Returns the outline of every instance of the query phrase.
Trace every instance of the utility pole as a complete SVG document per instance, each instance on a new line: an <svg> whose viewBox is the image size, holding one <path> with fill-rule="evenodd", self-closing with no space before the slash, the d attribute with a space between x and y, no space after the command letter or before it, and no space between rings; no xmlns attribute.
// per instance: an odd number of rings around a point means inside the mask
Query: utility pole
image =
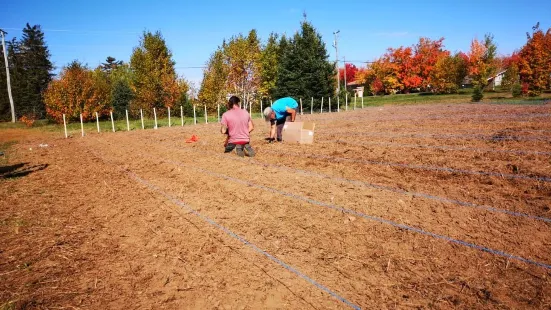
<svg viewBox="0 0 551 310"><path fill-rule="evenodd" d="M7 85L10 104L11 109L12 123L15 123L16 119L15 120L15 115L13 99L11 91L11 87L9 69L8 60L5 45L4 38L4 34L8 34L6 32L1 29L0 28L0 32L2 36L2 43L4 56L6 72L7 76Z"/></svg>
<svg viewBox="0 0 551 310"><path fill-rule="evenodd" d="M347 79L346 70L347 72L346 63L345 56L343 56L344 66L344 80L345 92L347 89Z"/></svg>
<svg viewBox="0 0 551 310"><path fill-rule="evenodd" d="M334 36L335 36L333 48L334 46L336 53L336 58L337 76L337 96L339 95L340 91L340 77L339 70L338 47L338 43L337 41L338 37L338 33L340 33L340 30L335 31L337 32L333 32Z"/></svg>

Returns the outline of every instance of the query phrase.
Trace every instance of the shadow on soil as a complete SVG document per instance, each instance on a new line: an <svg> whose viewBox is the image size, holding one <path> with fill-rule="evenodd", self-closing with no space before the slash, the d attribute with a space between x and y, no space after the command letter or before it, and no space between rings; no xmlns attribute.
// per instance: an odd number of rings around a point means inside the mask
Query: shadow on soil
<svg viewBox="0 0 551 310"><path fill-rule="evenodd" d="M48 164L44 164L34 165L30 166L29 163L20 163L15 165L5 166L0 166L0 179L6 179L22 177L29 175L31 173L38 171L43 170L48 167Z"/></svg>

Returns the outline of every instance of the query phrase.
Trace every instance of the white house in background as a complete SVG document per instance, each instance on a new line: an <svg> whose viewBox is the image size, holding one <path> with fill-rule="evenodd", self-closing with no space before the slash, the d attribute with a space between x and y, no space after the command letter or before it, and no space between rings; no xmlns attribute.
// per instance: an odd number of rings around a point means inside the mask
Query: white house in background
<svg viewBox="0 0 551 310"><path fill-rule="evenodd" d="M358 97L363 97L364 90L364 86L360 86L363 84L361 82L357 81L352 81L347 83L347 89L351 89L355 94Z"/></svg>
<svg viewBox="0 0 551 310"><path fill-rule="evenodd" d="M499 71L496 75L489 78L488 79L488 85L491 85L493 90L496 86L500 86L502 84L502 80L506 70L501 70L503 71Z"/></svg>

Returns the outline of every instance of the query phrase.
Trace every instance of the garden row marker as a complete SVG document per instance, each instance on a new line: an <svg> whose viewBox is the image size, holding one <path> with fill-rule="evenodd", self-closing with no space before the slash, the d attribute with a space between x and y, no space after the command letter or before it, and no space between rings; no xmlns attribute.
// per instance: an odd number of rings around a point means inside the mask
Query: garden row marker
<svg viewBox="0 0 551 310"><path fill-rule="evenodd" d="M313 98L312 96L311 103L311 114L313 114Z"/></svg>
<svg viewBox="0 0 551 310"><path fill-rule="evenodd" d="M300 98L300 107L301 115L303 115L303 111L302 98Z"/></svg>
<svg viewBox="0 0 551 310"><path fill-rule="evenodd" d="M155 125L154 129L157 129L158 127L157 121L156 110L157 109L153 108L154 113Z"/></svg>
<svg viewBox="0 0 551 310"><path fill-rule="evenodd" d="M184 124L183 111L183 107L181 106L180 105L181 115L181 125L183 128Z"/></svg>
<svg viewBox="0 0 551 310"><path fill-rule="evenodd" d="M84 137L84 133L83 122L82 112L80 115L81 128L81 132L83 138Z"/></svg>
<svg viewBox="0 0 551 310"><path fill-rule="evenodd" d="M354 108L352 109L356 110L356 103L357 99L357 95L355 92L354 101Z"/></svg>
<svg viewBox="0 0 551 310"><path fill-rule="evenodd" d="M206 105L205 104L204 108L205 118L205 124L209 123L208 122L207 109Z"/></svg>
<svg viewBox="0 0 551 310"><path fill-rule="evenodd" d="M345 111L348 111L348 95L346 92L345 97Z"/></svg>
<svg viewBox="0 0 551 310"><path fill-rule="evenodd" d="M64 130L65 134L65 138L66 138L68 137L66 123L66 119L65 114L63 114Z"/></svg>
<svg viewBox="0 0 551 310"><path fill-rule="evenodd" d="M364 100L362 99L364 99L362 95L361 105L362 103L362 110L364 107Z"/></svg>
<svg viewBox="0 0 551 310"><path fill-rule="evenodd" d="M323 107L324 97L322 97L321 103L320 114L324 113L323 112Z"/></svg>
<svg viewBox="0 0 551 310"><path fill-rule="evenodd" d="M262 99L260 99L260 108L261 118L263 114L263 106Z"/></svg>
<svg viewBox="0 0 551 310"><path fill-rule="evenodd" d="M143 111L144 110L140 109L140 110L141 121L142 129L146 128L144 126L143 114Z"/></svg>
<svg viewBox="0 0 551 310"><path fill-rule="evenodd" d="M194 122L195 126L197 124L196 115L196 107L194 104L193 109L194 118Z"/></svg>
<svg viewBox="0 0 551 310"><path fill-rule="evenodd" d="M331 113L331 97L328 98L329 109L329 113Z"/></svg>
<svg viewBox="0 0 551 310"><path fill-rule="evenodd" d="M340 98L341 97L337 96L337 104L338 104L337 108L337 112L340 112Z"/></svg>
<svg viewBox="0 0 551 310"><path fill-rule="evenodd" d="M100 128L99 121L98 112L95 112L96 116L97 123L97 127L98 133L100 132Z"/></svg>
<svg viewBox="0 0 551 310"><path fill-rule="evenodd" d="M171 116L170 107L168 107L168 126L171 127Z"/></svg>
<svg viewBox="0 0 551 310"><path fill-rule="evenodd" d="M217 111L218 123L220 123L220 104L218 104L217 107Z"/></svg>
<svg viewBox="0 0 551 310"><path fill-rule="evenodd" d="M126 114L127 130L128 131L130 131L129 120L128 110L125 110Z"/></svg>
<svg viewBox="0 0 551 310"><path fill-rule="evenodd" d="M112 111L110 111L110 115L112 124L112 131L115 132L115 128L114 123L113 115Z"/></svg>

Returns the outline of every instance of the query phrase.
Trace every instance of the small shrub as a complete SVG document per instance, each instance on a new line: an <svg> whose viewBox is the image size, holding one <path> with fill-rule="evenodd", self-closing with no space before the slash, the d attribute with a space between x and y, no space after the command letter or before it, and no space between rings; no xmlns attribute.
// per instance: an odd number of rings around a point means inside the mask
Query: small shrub
<svg viewBox="0 0 551 310"><path fill-rule="evenodd" d="M32 127L35 121L36 120L34 116L31 116L23 115L19 120L23 123L28 127Z"/></svg>
<svg viewBox="0 0 551 310"><path fill-rule="evenodd" d="M519 83L515 83L512 87L512 96L515 98L517 98L521 96L522 94L522 87Z"/></svg>
<svg viewBox="0 0 551 310"><path fill-rule="evenodd" d="M472 97L472 101L475 102L480 102L483 98L483 94L482 89L478 86L476 86L473 91Z"/></svg>

